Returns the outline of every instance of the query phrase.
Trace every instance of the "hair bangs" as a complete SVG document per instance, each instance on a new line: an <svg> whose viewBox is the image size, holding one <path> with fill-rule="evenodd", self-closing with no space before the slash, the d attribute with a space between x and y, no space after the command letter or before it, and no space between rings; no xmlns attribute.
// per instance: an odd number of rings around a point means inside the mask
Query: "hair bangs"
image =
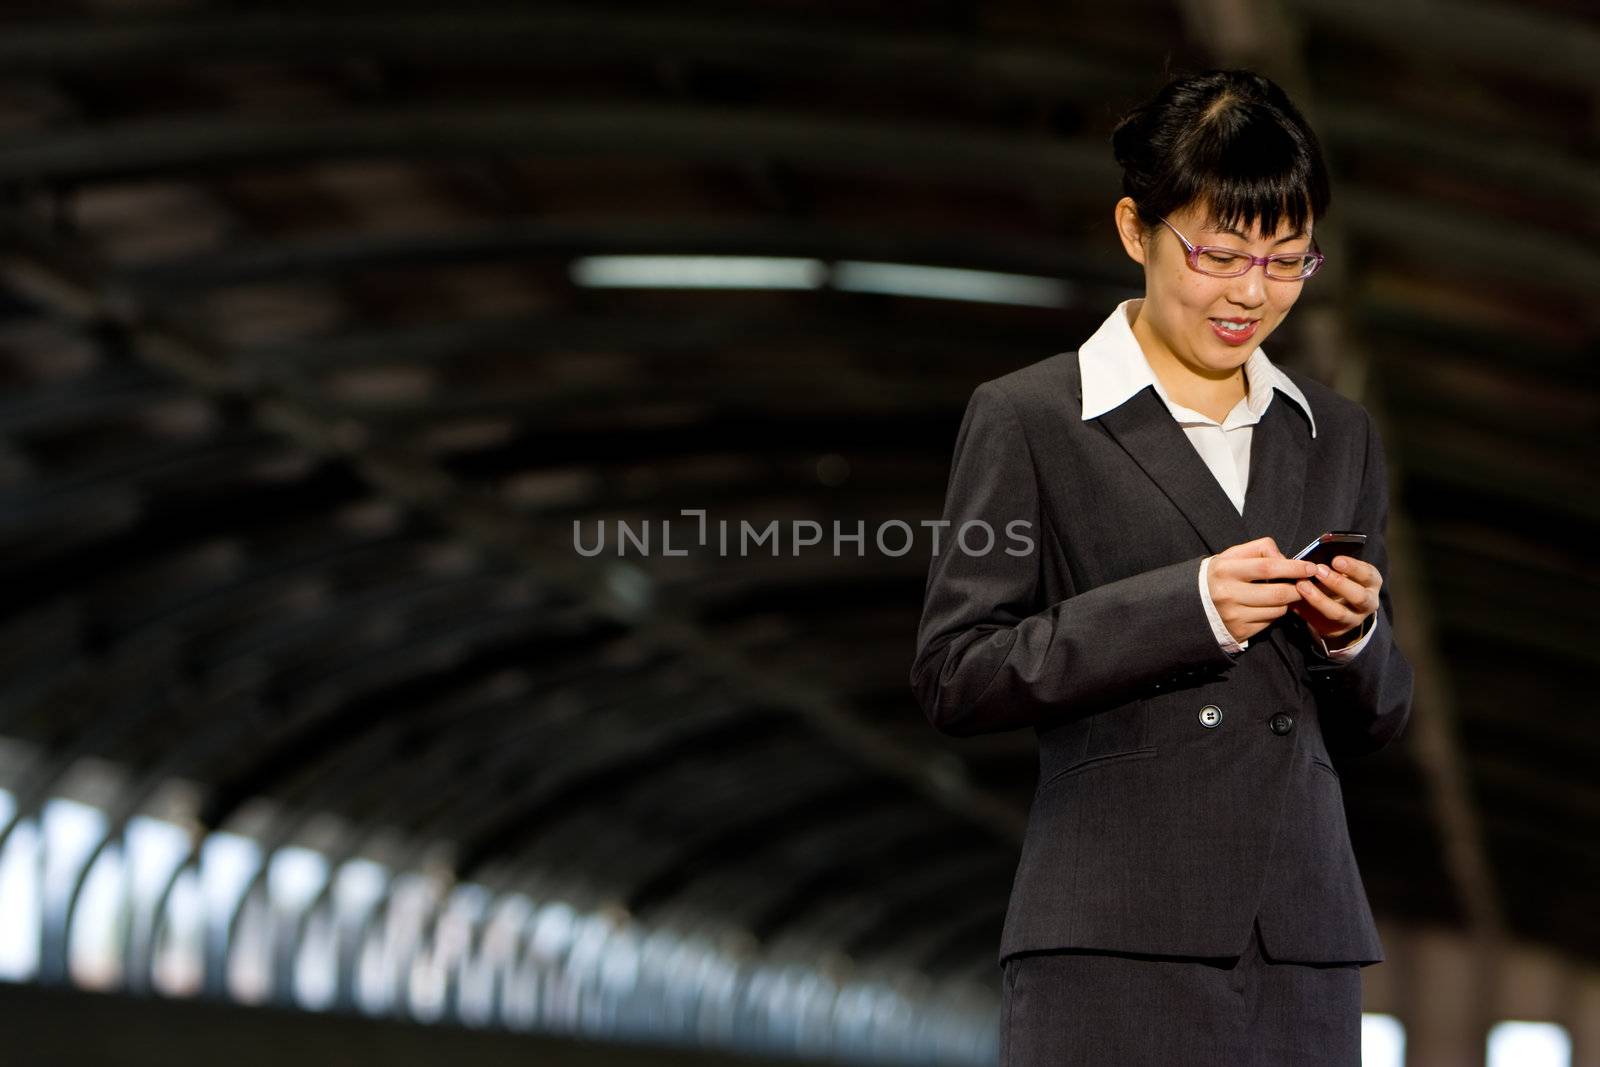
<svg viewBox="0 0 1600 1067"><path fill-rule="evenodd" d="M1177 147L1184 164L1175 169L1190 187L1181 202L1194 204L1203 211L1210 229L1234 228L1247 234L1259 219L1263 235L1276 235L1282 221L1287 221L1294 232L1307 232L1309 221L1317 215L1312 169L1306 165L1306 150L1293 131L1260 110L1225 96L1209 107L1202 123L1185 133Z"/></svg>

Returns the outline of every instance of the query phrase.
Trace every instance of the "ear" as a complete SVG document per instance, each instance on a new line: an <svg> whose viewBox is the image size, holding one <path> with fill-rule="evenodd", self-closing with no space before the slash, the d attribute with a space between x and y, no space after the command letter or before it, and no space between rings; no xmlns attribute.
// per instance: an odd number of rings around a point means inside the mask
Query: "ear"
<svg viewBox="0 0 1600 1067"><path fill-rule="evenodd" d="M1144 241L1144 227L1138 216L1136 205L1132 198L1123 196L1114 207L1114 222L1126 253L1135 262L1143 266L1146 262L1146 249Z"/></svg>

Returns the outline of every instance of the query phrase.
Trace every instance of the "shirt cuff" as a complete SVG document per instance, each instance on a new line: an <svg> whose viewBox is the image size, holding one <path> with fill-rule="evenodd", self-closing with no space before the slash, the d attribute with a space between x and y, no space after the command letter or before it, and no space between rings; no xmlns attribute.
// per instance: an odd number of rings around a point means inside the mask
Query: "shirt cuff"
<svg viewBox="0 0 1600 1067"><path fill-rule="evenodd" d="M1377 626L1378 611L1374 611L1364 624L1365 631L1357 640L1341 648L1329 649L1321 636L1311 631L1312 642L1319 655L1326 659L1336 662L1344 662L1354 658L1369 642Z"/></svg>
<svg viewBox="0 0 1600 1067"><path fill-rule="evenodd" d="M1206 614L1217 642L1224 651L1233 654L1241 653L1248 645L1248 639L1241 641L1235 640L1221 618L1209 593L1208 572L1210 557L1202 559L1198 574L1199 591Z"/></svg>

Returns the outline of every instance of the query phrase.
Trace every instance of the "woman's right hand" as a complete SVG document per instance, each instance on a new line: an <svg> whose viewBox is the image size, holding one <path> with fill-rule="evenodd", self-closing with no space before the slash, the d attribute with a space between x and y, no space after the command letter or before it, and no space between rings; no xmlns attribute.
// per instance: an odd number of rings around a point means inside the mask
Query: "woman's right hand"
<svg viewBox="0 0 1600 1067"><path fill-rule="evenodd" d="M1211 557L1207 573L1208 590L1219 615L1234 638L1240 642L1251 638L1287 612L1288 605L1302 599L1292 580L1312 577L1316 566L1308 561L1286 559L1269 535L1247 542L1234 545ZM1280 583L1269 579L1291 579Z"/></svg>

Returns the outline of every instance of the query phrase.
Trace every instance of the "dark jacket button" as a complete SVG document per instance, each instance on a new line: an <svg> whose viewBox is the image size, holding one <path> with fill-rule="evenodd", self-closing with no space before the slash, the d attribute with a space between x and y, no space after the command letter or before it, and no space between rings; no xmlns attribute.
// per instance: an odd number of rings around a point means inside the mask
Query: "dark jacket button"
<svg viewBox="0 0 1600 1067"><path fill-rule="evenodd" d="M1273 716L1270 721L1270 727L1274 733L1281 736L1288 734L1293 727L1293 718L1286 714L1280 713Z"/></svg>

